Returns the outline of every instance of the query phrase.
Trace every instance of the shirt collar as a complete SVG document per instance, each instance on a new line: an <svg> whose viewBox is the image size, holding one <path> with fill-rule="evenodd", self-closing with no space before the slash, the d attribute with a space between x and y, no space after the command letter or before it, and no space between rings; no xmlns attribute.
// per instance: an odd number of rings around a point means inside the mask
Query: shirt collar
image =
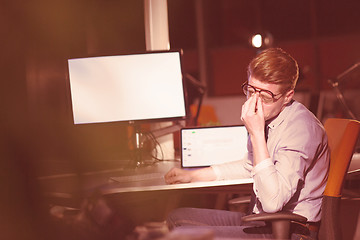
<svg viewBox="0 0 360 240"><path fill-rule="evenodd" d="M290 106L294 103L294 100L293 100L289 102L285 107L279 114L278 116L273 119L268 123L266 124L270 127L268 128L274 129L282 123L285 119L288 114L289 110L290 110Z"/></svg>

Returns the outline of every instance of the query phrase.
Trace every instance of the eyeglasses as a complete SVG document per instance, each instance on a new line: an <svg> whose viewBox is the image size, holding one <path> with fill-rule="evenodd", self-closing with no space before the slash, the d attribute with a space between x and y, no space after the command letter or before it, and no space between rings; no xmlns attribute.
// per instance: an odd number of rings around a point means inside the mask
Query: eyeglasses
<svg viewBox="0 0 360 240"><path fill-rule="evenodd" d="M281 96L277 98L274 96L283 95L283 93L275 94L274 95L271 91L262 89L257 89L253 86L245 82L242 86L243 91L246 96L249 97L258 92L260 97L264 103L271 103L275 102L281 98Z"/></svg>

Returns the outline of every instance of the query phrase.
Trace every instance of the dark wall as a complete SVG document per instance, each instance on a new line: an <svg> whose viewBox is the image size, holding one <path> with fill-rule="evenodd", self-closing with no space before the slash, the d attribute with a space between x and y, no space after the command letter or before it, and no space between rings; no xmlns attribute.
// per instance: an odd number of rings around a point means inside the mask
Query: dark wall
<svg viewBox="0 0 360 240"><path fill-rule="evenodd" d="M114 123L110 124L82 125L73 125L67 65L67 59L77 57L97 56L135 51L144 51L145 45L143 11L143 1L139 0L133 1L80 1L53 1L37 0L20 7L26 20L24 25L26 50L26 73L27 105L32 126L31 135L37 138L35 149L40 163L39 170L41 175L50 170L58 172L69 171L69 165L79 171L95 169L104 165L104 161L110 161L120 160L128 157L127 135L127 126ZM49 170L48 162L53 163Z"/></svg>
<svg viewBox="0 0 360 240"><path fill-rule="evenodd" d="M77 173L110 167L111 163L128 158L127 127L119 124L104 124L92 126L75 126L72 121L71 101L67 73L67 59L73 57L110 54L132 51L141 51L145 50L143 15L143 1L107 1L83 0L47 1L43 0L25 1L18 0L8 1L0 0L0 68L1 72L0 103L1 108L0 141L1 160L0 175L0 207L1 215L0 220L2 239L60 239L48 218L48 207L38 185L37 177L54 174Z"/></svg>
<svg viewBox="0 0 360 240"><path fill-rule="evenodd" d="M360 20L358 13L360 9L360 2L356 0L343 1L339 0L310 0L296 1L278 0L274 1L260 0L249 1L245 0L215 0L211 1L202 1L204 16L204 26L206 33L206 39L210 47L248 46L248 37L255 32L266 31L271 32L276 41L306 40L316 37L331 37L355 34L359 34L360 30L359 26ZM172 46L178 47L182 47L187 49L196 48L196 7L194 0L172 0L168 2L169 12L170 31Z"/></svg>
<svg viewBox="0 0 360 240"><path fill-rule="evenodd" d="M207 53L209 95L214 96L234 95L241 94L240 84L246 79L246 71L247 63L258 52L249 46L249 37L255 33L262 32L269 32L273 37L273 46L284 48L298 60L302 71L302 78L298 86L299 91L310 91L316 93L329 87L327 82L328 78L336 76L360 60L360 51L357 43L360 35L360 18L358 13L360 9L360 2L356 0L344 1L335 0L327 1L317 1L313 0L295 1L279 0L275 1L257 0L253 1L241 0L216 0L212 1L202 1L204 19L205 45ZM174 14L179 17L169 17L170 27L170 37L174 48L185 47L184 53L196 52L197 37L196 30L196 5L194 0L171 0L169 4L169 15ZM197 63L193 62L184 70L195 71L191 68ZM352 83L349 87L356 87L360 84Z"/></svg>

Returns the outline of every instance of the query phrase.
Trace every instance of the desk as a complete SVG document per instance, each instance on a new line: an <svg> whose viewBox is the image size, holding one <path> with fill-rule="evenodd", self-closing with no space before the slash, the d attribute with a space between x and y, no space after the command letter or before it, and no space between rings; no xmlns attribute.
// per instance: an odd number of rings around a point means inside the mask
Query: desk
<svg viewBox="0 0 360 240"><path fill-rule="evenodd" d="M179 161L163 161L147 166L141 167L131 170L126 170L122 168L96 172L90 172L79 174L72 173L45 177L40 178L40 182L42 190L46 195L53 200L67 204L66 202L71 202L71 199L75 198L75 203L70 203L73 208L81 202L82 198L89 196L95 191L99 194L106 196L122 194L137 193L166 192L199 192L203 193L210 192L229 192L233 193L250 192L252 187L253 180L251 178L245 179L215 181L174 184L170 185L165 183L164 179L157 179L153 180L119 183L109 181L110 177L156 172L164 174L172 168L181 166Z"/></svg>
<svg viewBox="0 0 360 240"><path fill-rule="evenodd" d="M99 188L100 193L104 195L123 193L136 192L163 191L186 190L207 191L211 190L222 191L231 191L231 192L244 190L248 191L251 187L253 182L252 178L241 179L231 180L211 181L201 182L185 183L177 184L166 184L164 178L160 179L152 179L144 181L124 182L115 182L109 183L100 187ZM122 171L127 175L148 173L151 172L156 172L165 174L168 171L174 166L179 167L180 164L177 162L168 162L159 162L152 166L141 168L131 171Z"/></svg>
<svg viewBox="0 0 360 240"><path fill-rule="evenodd" d="M229 191L233 192L237 190L240 191L240 190L249 189L253 181L250 177L245 179L227 180L199 182L189 183L173 184L169 185L164 182L154 181L149 181L144 184L132 186L128 186L127 184L118 183L101 188L100 192L104 195L111 194L130 192L144 192L148 191L183 190L191 190L191 189L199 191L204 190L211 190L211 189L219 191ZM130 183L129 185L134 185L134 183Z"/></svg>
<svg viewBox="0 0 360 240"><path fill-rule="evenodd" d="M138 225L147 221L163 221L170 211L179 207L194 207L217 208L223 208L226 194L231 193L247 194L251 192L252 188L253 179L249 178L245 179L198 182L166 185L164 178L160 179L153 179L144 181L124 182L111 182L98 187L97 190L107 200L109 204L122 213ZM125 175L140 174L151 172L165 173L175 166L180 166L179 162L168 162L160 162L152 166L139 168L131 171L124 171L121 173Z"/></svg>
<svg viewBox="0 0 360 240"><path fill-rule="evenodd" d="M134 227L150 221L163 221L169 212L175 208L184 206L199 207L216 207L222 205L217 202L220 193L249 193L252 188L253 179L243 179L224 181L199 182L182 184L175 184L169 185L165 183L164 179L159 179L143 181L127 182L117 182L109 181L110 177L155 172L164 174L173 167L180 166L180 162L163 161L150 166L146 166L130 170L125 170L121 168L97 172L90 172L79 174L66 174L55 176L42 177L40 180L42 188L50 202L54 205L76 208L80 208L84 199L91 196L96 192L90 207L97 209L96 205L100 202L99 210L90 215L97 219L102 219L102 215L98 216L104 209L102 203L106 202L105 212L114 212L120 218L121 224L113 229L118 229L126 233L133 231ZM97 201L100 199L106 201Z"/></svg>

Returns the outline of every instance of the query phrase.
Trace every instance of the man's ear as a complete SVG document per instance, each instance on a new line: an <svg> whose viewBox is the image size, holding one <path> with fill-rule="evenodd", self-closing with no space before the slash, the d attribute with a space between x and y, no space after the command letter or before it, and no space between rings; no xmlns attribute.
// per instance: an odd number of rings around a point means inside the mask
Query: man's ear
<svg viewBox="0 0 360 240"><path fill-rule="evenodd" d="M285 95L285 99L284 104L288 104L293 98L294 94L294 90L292 89L288 91L287 91Z"/></svg>

